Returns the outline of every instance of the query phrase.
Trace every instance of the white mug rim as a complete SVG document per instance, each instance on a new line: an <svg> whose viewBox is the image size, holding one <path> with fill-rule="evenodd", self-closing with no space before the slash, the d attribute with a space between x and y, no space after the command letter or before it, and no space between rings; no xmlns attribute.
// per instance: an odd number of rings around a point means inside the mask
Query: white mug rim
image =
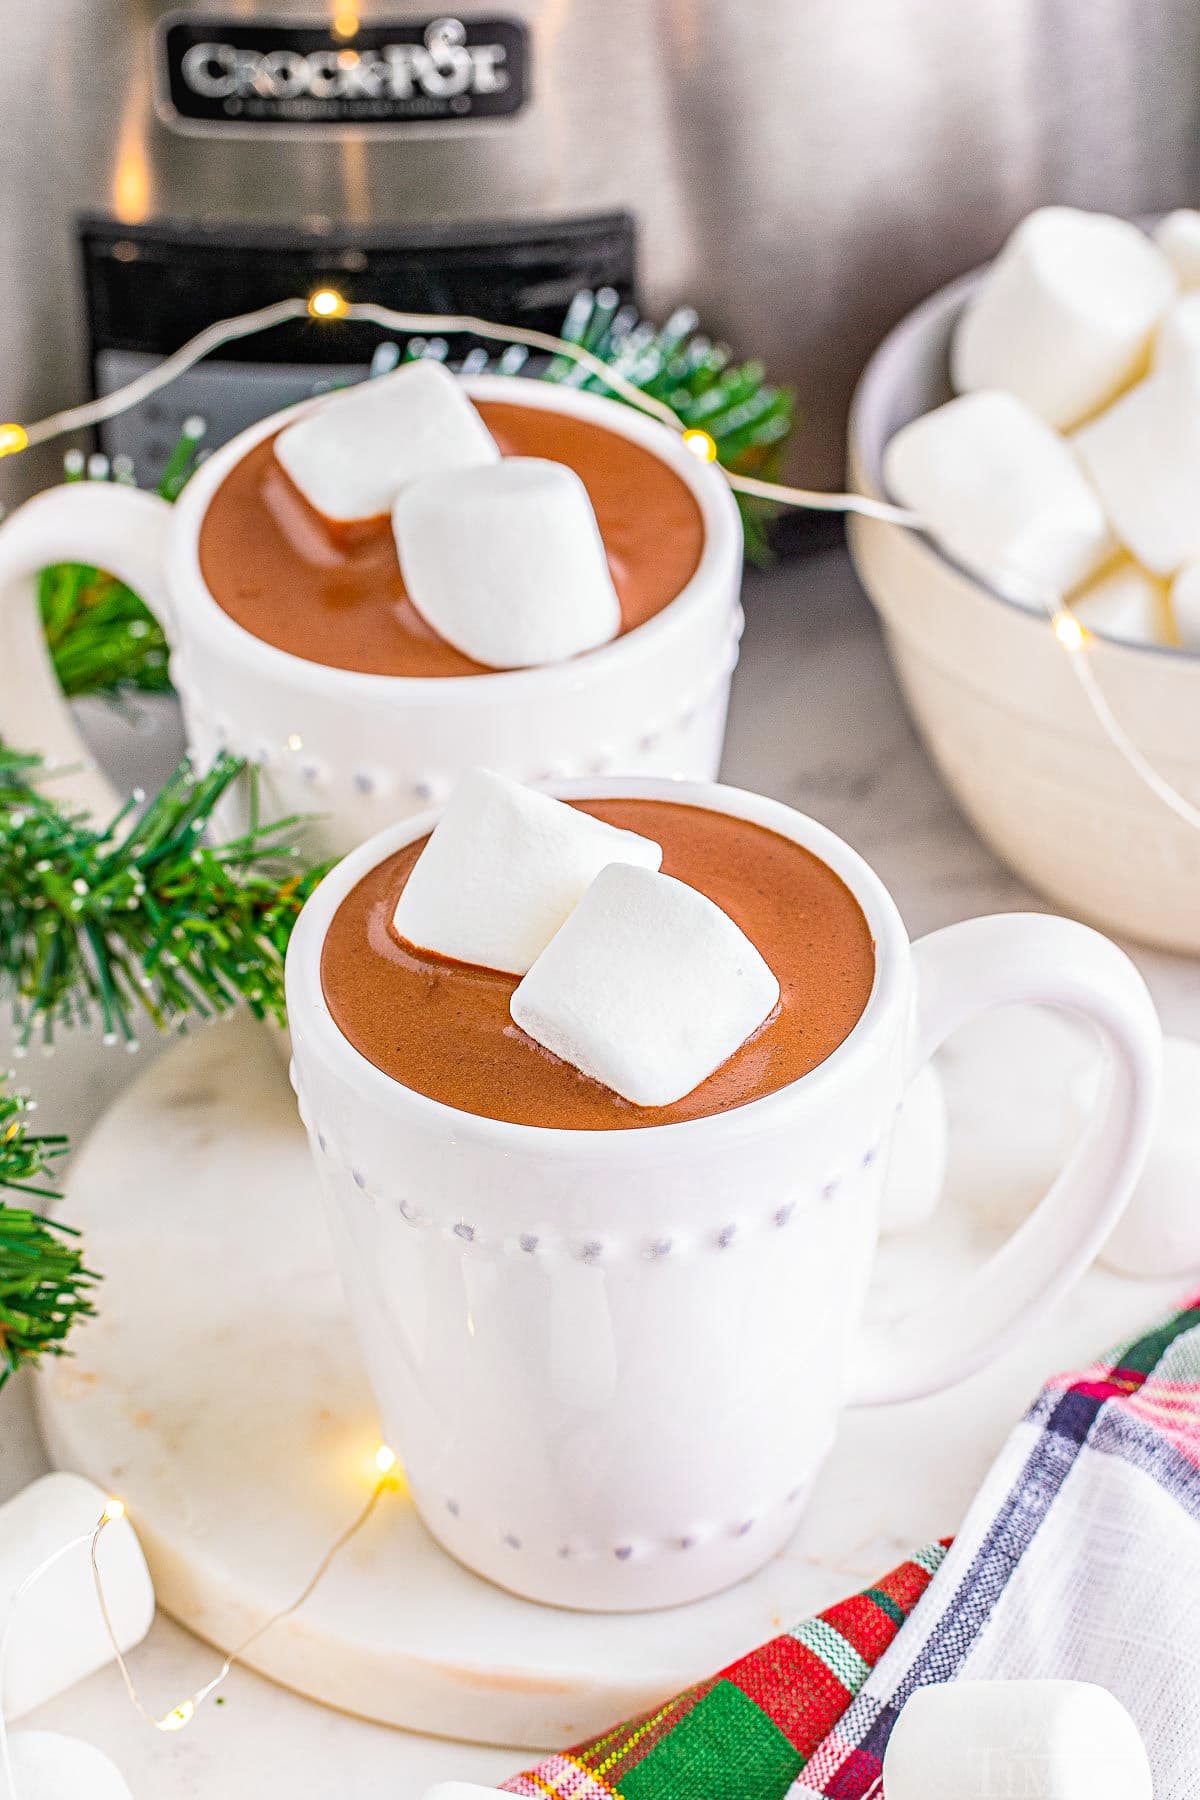
<svg viewBox="0 0 1200 1800"><path fill-rule="evenodd" d="M734 495L715 464L699 459L661 422L607 396L521 376L477 375L460 378L472 399L503 401L577 416L646 448L683 480L700 508L704 535L699 563L679 593L652 618L586 655L551 665L436 678L394 675L347 669L301 657L257 637L223 609L211 593L200 569L200 529L213 495L237 463L262 440L320 406L326 394L284 409L245 429L203 462L174 505L168 575L177 634L185 637L184 615L199 623L231 653L257 667L263 679L341 697L386 698L394 702L435 693L440 704L463 705L484 695L517 703L534 698L547 681L568 682L581 689L619 674L619 664L661 647L668 650L670 637L688 632L694 614L708 605L714 586L723 587L742 554L741 524ZM182 608L175 591L184 588Z"/></svg>
<svg viewBox="0 0 1200 1800"><path fill-rule="evenodd" d="M385 1109L405 1108L429 1128L508 1152L607 1159L647 1157L664 1148L684 1152L706 1136L726 1140L794 1120L797 1105L819 1104L828 1090L893 1024L895 1010L906 994L910 944L893 896L864 858L828 827L782 802L722 783L629 776L562 780L546 784L543 790L562 798L663 800L702 808L763 825L811 851L844 881L865 915L875 947L875 973L867 1004L851 1031L820 1065L786 1086L727 1111L649 1126L596 1130L527 1125L467 1112L408 1088L372 1063L340 1032L325 1001L320 971L321 952L332 917L347 894L382 860L433 829L442 809L433 807L379 831L335 865L304 906L289 943L286 976L293 1044L311 1035L323 1059L343 1062L349 1079ZM299 989L300 1005L292 1011L292 989Z"/></svg>

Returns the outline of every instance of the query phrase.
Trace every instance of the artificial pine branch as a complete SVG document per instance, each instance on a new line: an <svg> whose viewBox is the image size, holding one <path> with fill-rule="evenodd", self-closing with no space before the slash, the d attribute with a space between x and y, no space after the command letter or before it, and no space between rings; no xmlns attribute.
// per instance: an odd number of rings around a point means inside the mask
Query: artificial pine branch
<svg viewBox="0 0 1200 1800"><path fill-rule="evenodd" d="M728 347L716 344L698 330L698 316L691 307L679 307L661 328L639 318L633 306L621 306L613 289L577 293L558 335L592 351L643 391L669 405L686 428L702 428L713 438L722 467L772 480L777 475L781 451L796 422L792 391L768 385L761 362L734 363ZM739 496L749 555L763 561L768 553L764 527L775 510L766 503ZM547 379L605 392L603 382L565 356L553 359L544 373Z"/></svg>
<svg viewBox="0 0 1200 1800"><path fill-rule="evenodd" d="M0 1199L0 1387L22 1364L34 1362L42 1355L63 1355L65 1340L75 1323L94 1312L90 1292L97 1278L85 1265L75 1232L35 1212ZM46 1184L54 1163L66 1150L65 1138L33 1135L24 1121L33 1104L23 1096L9 1092L0 1081L0 1188L48 1201L59 1196Z"/></svg>
<svg viewBox="0 0 1200 1800"><path fill-rule="evenodd" d="M244 1001L257 1016L284 1022L283 961L291 926L325 869L305 867L293 842L296 819L261 828L257 823L256 772L224 753L206 774L196 775L186 762L148 804L132 801L102 829L53 799L40 759L0 748L0 986L11 993L20 1048L38 1031L49 1041L56 1023L99 1023L107 1041L136 1047L135 1020L143 1013L159 1028L183 1024L191 1015L212 1016ZM253 827L242 837L212 846L203 841L218 803L243 771L251 785Z"/></svg>

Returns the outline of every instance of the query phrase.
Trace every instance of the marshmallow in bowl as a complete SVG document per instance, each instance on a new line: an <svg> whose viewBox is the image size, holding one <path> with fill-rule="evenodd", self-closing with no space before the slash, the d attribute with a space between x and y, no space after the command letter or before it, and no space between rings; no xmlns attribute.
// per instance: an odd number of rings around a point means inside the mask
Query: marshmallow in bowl
<svg viewBox="0 0 1200 1800"><path fill-rule="evenodd" d="M1182 295L1167 313L1159 329L1155 344L1153 361L1155 369L1161 369L1200 357L1200 290Z"/></svg>
<svg viewBox="0 0 1200 1800"><path fill-rule="evenodd" d="M1200 210L1183 208L1167 214L1158 224L1153 233L1154 240L1173 267L1180 285L1185 289L1200 287Z"/></svg>
<svg viewBox="0 0 1200 1800"><path fill-rule="evenodd" d="M968 1677L917 1688L904 1704L888 1738L881 1772L887 1800L997 1800L1001 1796L1037 1796L1039 1800L1152 1800L1154 1787L1148 1756L1136 1723L1118 1699L1100 1685L1072 1680L973 1680Z"/></svg>
<svg viewBox="0 0 1200 1800"><path fill-rule="evenodd" d="M275 457L306 500L325 517L343 523L387 515L399 491L414 478L439 470L472 468L497 462L501 452L459 380L438 362L425 358L331 396L281 432L275 442Z"/></svg>
<svg viewBox="0 0 1200 1800"><path fill-rule="evenodd" d="M1143 566L1166 577L1200 556L1200 360L1187 359L1149 375L1101 416L1076 433L1073 441L1083 466L1098 491L1118 538Z"/></svg>
<svg viewBox="0 0 1200 1800"><path fill-rule="evenodd" d="M1170 592L1170 603L1175 630L1181 647L1193 651L1200 651L1200 560L1186 565L1174 579Z"/></svg>
<svg viewBox="0 0 1200 1800"><path fill-rule="evenodd" d="M579 476L563 464L539 458L510 457L492 466L428 476L400 494L393 511L393 526L404 584L414 605L439 636L477 662L496 669L549 665L599 647L618 634L622 615L590 498Z"/></svg>
<svg viewBox="0 0 1200 1800"><path fill-rule="evenodd" d="M476 770L460 781L406 882L393 915L393 929L405 943L445 958L523 976L563 924L596 875L608 865L631 861L646 871L658 870L663 857L659 844L610 825L564 803L489 771Z"/></svg>
<svg viewBox="0 0 1200 1800"><path fill-rule="evenodd" d="M514 1022L539 1044L638 1106L659 1107L681 1099L721 1066L767 1018L779 1001L780 985L760 953L729 916L704 894L671 877L624 863L604 868L514 992L509 1006Z"/></svg>
<svg viewBox="0 0 1200 1800"><path fill-rule="evenodd" d="M1001 585L1027 583L1054 596L1070 592L1087 580L1116 549L1102 506L1067 444L1024 403L1005 391L985 391L958 397L906 425L892 439L884 452L883 475L890 496L919 515L934 538L963 566Z"/></svg>
<svg viewBox="0 0 1200 1800"><path fill-rule="evenodd" d="M1175 296L1178 278L1163 251L1132 223L1110 216L1053 205L1031 213L1015 230L968 302L954 332L951 354L952 382L961 393L999 387L1016 395L1053 428L1068 431L1105 405L1145 369L1153 332Z"/></svg>
<svg viewBox="0 0 1200 1800"><path fill-rule="evenodd" d="M1086 629L1099 635L1124 641L1169 646L1174 642L1170 593L1167 582L1143 569L1130 558L1124 557L1072 598L1071 611Z"/></svg>

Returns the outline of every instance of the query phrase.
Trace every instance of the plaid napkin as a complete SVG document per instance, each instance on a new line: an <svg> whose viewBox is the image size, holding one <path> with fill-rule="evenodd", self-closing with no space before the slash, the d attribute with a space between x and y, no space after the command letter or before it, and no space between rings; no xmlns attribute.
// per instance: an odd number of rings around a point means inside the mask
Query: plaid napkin
<svg viewBox="0 0 1200 1800"><path fill-rule="evenodd" d="M1156 1800L1200 1800L1200 1295L1166 1324L1079 1373L1054 1378L1010 1437L952 1545L931 1545L875 1585L776 1639L651 1713L512 1779L505 1790L535 1800L855 1800L878 1800L884 1747L899 1710L917 1686L956 1679L1067 1677L1101 1683L1122 1698L1144 1733L1154 1770Z"/></svg>

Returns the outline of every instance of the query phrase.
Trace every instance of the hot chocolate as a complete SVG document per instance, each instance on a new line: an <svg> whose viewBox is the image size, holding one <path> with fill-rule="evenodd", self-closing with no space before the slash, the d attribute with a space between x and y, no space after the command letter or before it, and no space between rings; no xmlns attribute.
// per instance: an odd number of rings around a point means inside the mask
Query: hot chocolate
<svg viewBox="0 0 1200 1800"><path fill-rule="evenodd" d="M269 437L238 461L212 498L201 527L198 553L204 581L220 607L253 636L306 660L361 672L406 677L451 677L489 672L435 635L406 596L389 517L338 525L313 509L285 474ZM581 417L527 405L483 401L477 409L505 456L535 456L566 464L580 476L592 501L621 606L622 632L628 632L664 610L695 574L705 545L700 508L685 482L653 451Z"/></svg>
<svg viewBox="0 0 1200 1800"><path fill-rule="evenodd" d="M527 1125L585 1130L628 1129L697 1118L745 1105L801 1078L825 1060L849 1034L864 1010L874 982L875 950L865 916L851 892L826 864L802 846L759 825L711 810L660 800L612 799L575 802L587 813L663 846L662 870L706 894L745 932L779 978L781 1000L769 1018L713 1075L671 1106L639 1108L542 1049L514 1025L508 1012L517 977L441 959L401 943L391 926L396 903L426 841L419 839L378 864L342 901L325 938L320 969L325 1000L340 1031L367 1059L403 1085L464 1112Z"/></svg>

